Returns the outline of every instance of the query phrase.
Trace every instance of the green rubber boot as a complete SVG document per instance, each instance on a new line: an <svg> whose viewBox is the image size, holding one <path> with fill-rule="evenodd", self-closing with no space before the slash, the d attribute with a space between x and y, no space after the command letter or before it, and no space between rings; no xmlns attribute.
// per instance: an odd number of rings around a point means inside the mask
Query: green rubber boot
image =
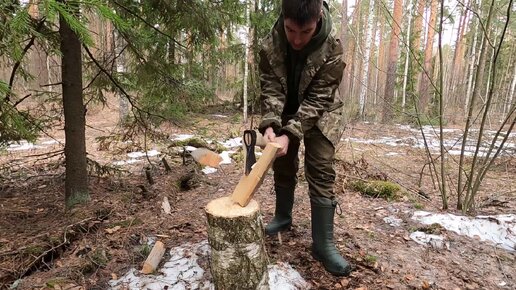
<svg viewBox="0 0 516 290"><path fill-rule="evenodd" d="M279 232L284 231L290 229L292 222L292 211L294 200L294 189L284 189L276 187L275 191L276 193L276 203L275 214L273 219L265 228L265 233L268 235L274 235Z"/></svg>
<svg viewBox="0 0 516 290"><path fill-rule="evenodd" d="M326 270L332 274L338 276L345 276L349 275L352 269L351 265L342 257L335 246L333 239L334 219L335 208L337 203L333 200L323 197L311 197L312 236L313 240L312 249L312 256L317 260L323 263Z"/></svg>

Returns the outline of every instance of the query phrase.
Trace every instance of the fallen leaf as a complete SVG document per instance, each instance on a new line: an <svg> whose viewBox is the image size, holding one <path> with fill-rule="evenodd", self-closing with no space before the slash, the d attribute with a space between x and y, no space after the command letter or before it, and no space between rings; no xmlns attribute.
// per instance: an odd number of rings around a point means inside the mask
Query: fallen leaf
<svg viewBox="0 0 516 290"><path fill-rule="evenodd" d="M109 234L112 234L121 229L121 226L116 226L112 228L108 228L104 230Z"/></svg>
<svg viewBox="0 0 516 290"><path fill-rule="evenodd" d="M430 289L430 285L428 281L424 280L423 280L421 288L427 290L425 289Z"/></svg>
<svg viewBox="0 0 516 290"><path fill-rule="evenodd" d="M349 284L349 280L345 278L343 279L341 279L340 283L343 287L347 287Z"/></svg>

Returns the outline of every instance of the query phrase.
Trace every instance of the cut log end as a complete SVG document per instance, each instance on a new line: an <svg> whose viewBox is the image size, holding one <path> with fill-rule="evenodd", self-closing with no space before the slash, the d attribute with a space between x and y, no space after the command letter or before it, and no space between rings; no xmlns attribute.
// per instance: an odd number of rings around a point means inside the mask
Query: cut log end
<svg viewBox="0 0 516 290"><path fill-rule="evenodd" d="M206 207L206 212L211 215L217 217L224 217L228 218L246 216L251 216L255 214L259 209L259 204L254 200L250 201L247 206L243 207L238 204L234 202L230 196L226 196L210 201Z"/></svg>

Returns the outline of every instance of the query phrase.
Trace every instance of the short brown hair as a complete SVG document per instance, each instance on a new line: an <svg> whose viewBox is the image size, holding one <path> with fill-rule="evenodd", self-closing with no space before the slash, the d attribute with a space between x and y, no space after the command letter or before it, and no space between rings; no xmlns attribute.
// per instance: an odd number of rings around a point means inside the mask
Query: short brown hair
<svg viewBox="0 0 516 290"><path fill-rule="evenodd" d="M282 0L282 12L285 19L291 19L298 24L303 25L310 21L318 18L320 14L322 8L323 0Z"/></svg>

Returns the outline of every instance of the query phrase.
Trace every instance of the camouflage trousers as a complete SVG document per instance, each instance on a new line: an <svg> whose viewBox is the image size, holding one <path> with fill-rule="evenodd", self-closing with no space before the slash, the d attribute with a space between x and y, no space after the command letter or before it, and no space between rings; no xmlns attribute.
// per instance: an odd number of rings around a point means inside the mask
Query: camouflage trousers
<svg viewBox="0 0 516 290"><path fill-rule="evenodd" d="M316 126L308 130L304 133L305 157L305 176L309 186L309 193L310 197L324 197L333 199L335 195L333 189L336 175L333 166L335 151L333 144L326 138L318 127ZM297 172L299 168L299 160L298 153L300 145L300 141L290 141L286 156L278 157L273 164L274 176L276 191L280 190L293 191L297 183Z"/></svg>

